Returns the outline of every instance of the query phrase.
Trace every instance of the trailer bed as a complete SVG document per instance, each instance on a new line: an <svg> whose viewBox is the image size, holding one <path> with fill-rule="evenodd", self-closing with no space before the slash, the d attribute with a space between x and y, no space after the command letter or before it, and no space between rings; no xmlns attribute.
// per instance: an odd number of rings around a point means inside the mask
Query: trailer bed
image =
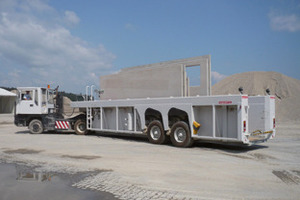
<svg viewBox="0 0 300 200"><path fill-rule="evenodd" d="M163 98L151 98L135 99L113 100L102 100L92 101L72 102L71 105L74 108L82 108L86 109L87 121L87 129L95 131L136 134L146 134L148 125L152 117L161 121L164 130L168 136L174 120L183 120L186 115L186 121L190 128L191 136L194 140L198 139L225 142L232 142L248 144L266 141L270 135L261 134L258 139L253 136L252 129L259 124L258 120L254 120L256 113L267 113L264 107L262 111L261 105L255 104L256 97L250 97L251 101L250 108L248 102L249 97L246 95L220 95L216 96L177 97ZM273 131L274 128L266 130L267 127L256 127L263 133L267 131ZM194 121L202 125L198 130L194 130L193 125ZM270 118L261 119L263 124ZM266 100L261 104L266 104ZM270 97L265 98L270 100Z"/></svg>

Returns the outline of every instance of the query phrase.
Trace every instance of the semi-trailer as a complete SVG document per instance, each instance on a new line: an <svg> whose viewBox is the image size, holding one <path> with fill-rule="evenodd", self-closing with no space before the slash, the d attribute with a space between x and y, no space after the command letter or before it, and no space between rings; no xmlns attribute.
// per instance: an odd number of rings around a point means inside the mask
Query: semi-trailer
<svg viewBox="0 0 300 200"><path fill-rule="evenodd" d="M275 137L275 97L271 95L261 96L249 96L245 94L183 97L145 98L133 99L103 100L95 100L92 95L94 92L92 87L88 90L84 101L77 101L71 102L71 108L81 110L78 114L72 117L67 117L61 112L62 108L58 91L49 88L33 87L17 87L18 95L15 112L15 124L18 126L27 126L32 134L38 134L47 131L55 131L59 132L69 130L73 130L80 135L84 135L91 131L124 134L137 134L146 135L150 143L157 144L163 144L170 140L173 145L177 147L190 147L196 139L197 140L244 144L249 145L267 141L269 139ZM32 98L24 98L29 94Z"/></svg>

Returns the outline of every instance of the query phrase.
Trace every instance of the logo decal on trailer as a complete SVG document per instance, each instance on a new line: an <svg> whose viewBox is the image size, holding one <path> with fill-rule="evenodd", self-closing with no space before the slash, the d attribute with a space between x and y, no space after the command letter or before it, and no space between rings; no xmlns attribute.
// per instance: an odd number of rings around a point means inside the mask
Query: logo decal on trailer
<svg viewBox="0 0 300 200"><path fill-rule="evenodd" d="M55 124L55 128L58 129L69 129L70 125L68 121L56 121Z"/></svg>
<svg viewBox="0 0 300 200"><path fill-rule="evenodd" d="M219 104L232 104L232 101L219 101Z"/></svg>

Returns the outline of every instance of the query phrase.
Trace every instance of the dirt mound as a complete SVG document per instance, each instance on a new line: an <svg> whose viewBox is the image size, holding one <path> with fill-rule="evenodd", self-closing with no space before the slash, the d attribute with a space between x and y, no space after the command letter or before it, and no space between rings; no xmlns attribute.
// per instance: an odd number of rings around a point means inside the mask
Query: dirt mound
<svg viewBox="0 0 300 200"><path fill-rule="evenodd" d="M300 80L292 78L276 72L244 72L246 73L235 74L224 79L216 84L212 87L212 91L213 95L234 94L239 94L238 88L243 86L244 90L244 94L253 95L266 95L266 89L269 88L271 95L276 95L276 117L278 121L300 121Z"/></svg>

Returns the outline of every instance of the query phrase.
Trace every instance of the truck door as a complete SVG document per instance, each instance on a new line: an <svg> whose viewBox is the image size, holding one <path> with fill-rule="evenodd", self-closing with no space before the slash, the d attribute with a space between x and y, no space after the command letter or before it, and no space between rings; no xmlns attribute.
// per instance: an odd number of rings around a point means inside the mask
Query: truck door
<svg viewBox="0 0 300 200"><path fill-rule="evenodd" d="M39 96L38 89L28 89L24 90L19 90L19 97L16 109L16 114L41 114L41 111L39 103Z"/></svg>

